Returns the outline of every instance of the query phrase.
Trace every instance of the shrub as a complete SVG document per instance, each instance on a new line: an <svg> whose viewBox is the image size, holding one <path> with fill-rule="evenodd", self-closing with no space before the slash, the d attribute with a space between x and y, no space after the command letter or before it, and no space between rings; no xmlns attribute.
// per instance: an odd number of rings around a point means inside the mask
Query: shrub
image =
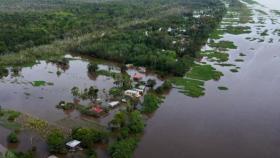
<svg viewBox="0 0 280 158"><path fill-rule="evenodd" d="M162 85L155 90L157 94L161 94L165 92L170 90L172 87L172 82L170 80L166 80Z"/></svg>
<svg viewBox="0 0 280 158"><path fill-rule="evenodd" d="M86 148L90 146L94 143L100 142L106 139L107 138L107 134L103 132L97 131L93 129L87 128L77 128L72 130L72 138L81 141L82 143L81 145Z"/></svg>
<svg viewBox="0 0 280 158"><path fill-rule="evenodd" d="M7 139L9 143L18 143L19 141L16 133L15 132L11 132L8 136Z"/></svg>
<svg viewBox="0 0 280 158"><path fill-rule="evenodd" d="M156 95L152 94L147 94L146 96L145 94L143 105L142 112L146 113L150 113L155 111L159 106L160 102L159 98Z"/></svg>
<svg viewBox="0 0 280 158"><path fill-rule="evenodd" d="M9 116L8 117L9 122L10 121L14 121L16 118L20 116L20 113L15 111L8 111Z"/></svg>
<svg viewBox="0 0 280 158"><path fill-rule="evenodd" d="M129 130L131 134L137 134L143 132L145 126L141 113L138 111L134 111L130 113L128 126Z"/></svg>
<svg viewBox="0 0 280 158"><path fill-rule="evenodd" d="M52 153L63 153L65 148L65 139L63 133L59 131L54 131L48 135L47 138L47 142L49 150Z"/></svg>
<svg viewBox="0 0 280 158"><path fill-rule="evenodd" d="M130 139L126 139L118 141L117 141L110 145L109 150L109 152L112 158L131 158L134 150L137 146L138 142L138 140L134 138L128 138Z"/></svg>
<svg viewBox="0 0 280 158"><path fill-rule="evenodd" d="M88 72L91 73L95 73L98 68L98 65L95 63L89 63L87 67L88 68Z"/></svg>

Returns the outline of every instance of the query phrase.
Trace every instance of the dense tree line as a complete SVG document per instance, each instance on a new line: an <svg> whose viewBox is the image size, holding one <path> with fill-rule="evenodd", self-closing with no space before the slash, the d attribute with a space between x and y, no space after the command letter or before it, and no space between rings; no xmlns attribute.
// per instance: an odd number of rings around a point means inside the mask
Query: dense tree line
<svg viewBox="0 0 280 158"><path fill-rule="evenodd" d="M53 3L60 3L55 7L48 7L41 10L39 4L36 11L36 4L42 0L31 0L35 2L30 8L23 11L12 11L2 10L0 16L0 54L14 52L34 46L50 43L56 39L75 38L91 32L100 31L104 32L104 35L87 39L80 43L73 51L88 54L96 57L144 66L163 72L179 76L182 76L189 69L193 59L196 57L196 53L206 41L211 31L217 26L225 12L224 4L217 0L161 0L147 1L125 0L105 2L93 2L85 0L79 1L67 1L61 0Z"/></svg>

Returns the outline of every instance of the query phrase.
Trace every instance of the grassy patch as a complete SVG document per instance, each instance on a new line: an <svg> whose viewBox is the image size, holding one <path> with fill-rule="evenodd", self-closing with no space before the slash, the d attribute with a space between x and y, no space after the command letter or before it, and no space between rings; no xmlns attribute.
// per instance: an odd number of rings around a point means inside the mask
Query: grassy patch
<svg viewBox="0 0 280 158"><path fill-rule="evenodd" d="M259 12L259 13L264 15L268 15L269 14L264 11L259 9L255 9L255 11Z"/></svg>
<svg viewBox="0 0 280 158"><path fill-rule="evenodd" d="M214 68L210 65L195 65L186 75L187 77L192 79L203 80L205 81L213 79L215 80L219 80L221 76L222 76L224 75L220 72L215 70L215 68Z"/></svg>
<svg viewBox="0 0 280 158"><path fill-rule="evenodd" d="M222 91L228 90L228 88L224 86L219 86L218 89L220 90L224 90Z"/></svg>
<svg viewBox="0 0 280 158"><path fill-rule="evenodd" d="M209 37L209 38L214 39L220 39L224 36L221 34L225 33L221 30L216 29L216 30L211 33Z"/></svg>
<svg viewBox="0 0 280 158"><path fill-rule="evenodd" d="M179 87L181 91L180 92L188 96L195 97L199 97L205 95L204 90L205 90L203 86L204 86L204 82L202 81L194 80L190 79L186 79L177 77L178 78L173 78L171 81L177 86Z"/></svg>
<svg viewBox="0 0 280 158"><path fill-rule="evenodd" d="M209 43L209 46L212 47L224 49L237 49L237 46L233 43L235 42L229 41L220 41L216 43L212 41L212 42Z"/></svg>
<svg viewBox="0 0 280 158"><path fill-rule="evenodd" d="M267 29L265 30L261 33L260 34L262 37L270 35L268 34L268 30Z"/></svg>
<svg viewBox="0 0 280 158"><path fill-rule="evenodd" d="M236 35L245 34L251 33L251 28L248 26L227 26L225 32L227 32L227 33Z"/></svg>
<svg viewBox="0 0 280 158"><path fill-rule="evenodd" d="M15 121L20 115L20 113L12 110L1 110L0 113L0 126L2 126L9 129L14 130L20 129L21 125L15 122Z"/></svg>
<svg viewBox="0 0 280 158"><path fill-rule="evenodd" d="M246 56L246 54L242 53L240 53L239 56Z"/></svg>
<svg viewBox="0 0 280 158"><path fill-rule="evenodd" d="M228 61L228 59L229 55L226 53L217 52L213 51L204 51L199 53L201 54L199 55L207 57L209 59L219 62L223 62Z"/></svg>
<svg viewBox="0 0 280 158"><path fill-rule="evenodd" d="M235 62L244 62L244 60L242 59L235 59Z"/></svg>
<svg viewBox="0 0 280 158"><path fill-rule="evenodd" d="M238 72L238 69L230 69L231 72L236 73Z"/></svg>
<svg viewBox="0 0 280 158"><path fill-rule="evenodd" d="M34 81L33 80L32 85L35 87L45 86L46 85L46 81L38 80L39 81Z"/></svg>
<svg viewBox="0 0 280 158"><path fill-rule="evenodd" d="M223 67L227 67L236 66L234 64L228 63L218 63L214 65L218 65Z"/></svg>

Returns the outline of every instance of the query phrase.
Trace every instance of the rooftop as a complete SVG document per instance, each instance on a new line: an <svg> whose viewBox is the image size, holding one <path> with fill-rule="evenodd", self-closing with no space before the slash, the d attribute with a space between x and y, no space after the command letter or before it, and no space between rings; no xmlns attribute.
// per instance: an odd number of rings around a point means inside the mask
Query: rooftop
<svg viewBox="0 0 280 158"><path fill-rule="evenodd" d="M65 144L68 146L72 148L77 147L81 142L77 140L73 140Z"/></svg>

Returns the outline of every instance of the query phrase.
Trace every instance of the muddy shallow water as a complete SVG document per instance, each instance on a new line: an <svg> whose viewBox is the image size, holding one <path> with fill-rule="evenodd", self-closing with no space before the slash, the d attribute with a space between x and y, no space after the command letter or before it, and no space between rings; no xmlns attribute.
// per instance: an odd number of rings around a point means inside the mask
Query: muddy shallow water
<svg viewBox="0 0 280 158"><path fill-rule="evenodd" d="M259 43L245 40L246 37L256 36L256 24L252 24L253 32L249 35L225 35L223 39L234 41L239 49L230 51L230 62L233 63L236 58L240 58L238 53L242 52L247 55L243 58L246 62L234 63L242 69L237 73L230 72L228 67L216 67L226 75L219 81L210 81L206 83L206 95L199 98L186 97L174 88L161 107L149 121L142 139L134 155L135 158L168 158L172 157L181 158L264 158L273 158L280 157L280 98L280 90L279 86L280 78L280 48L279 37L271 35L265 38L265 42ZM269 33L280 26L276 25L271 24L268 17L264 29L269 29ZM225 86L230 89L227 91L218 91L217 86ZM269 38L274 38L274 43L268 43Z"/></svg>
<svg viewBox="0 0 280 158"><path fill-rule="evenodd" d="M39 61L39 63L31 67L22 68L19 76L15 77L10 72L10 76L0 79L0 94L1 106L5 108L12 109L33 115L42 119L53 122L57 121L66 117L79 117L79 113L75 111L71 112L64 112L56 108L56 105L61 101L73 102L74 98L71 93L71 88L75 86L79 87L81 89L88 88L93 85L99 89L98 97L105 101L108 97L108 93L109 89L115 86L114 81L111 77L101 75L97 76L88 75L87 68L89 61L94 59L85 58L81 59L70 60L68 68L64 70L60 67L53 63L48 63L45 61ZM118 72L120 71L116 64L103 61L105 62L98 65L100 70L109 70L113 72ZM39 87L34 87L31 82L41 80L53 84ZM157 80L157 84L161 84L163 82L158 79L156 75L152 73L145 74L144 80L151 78ZM138 72L136 69L130 69L126 72L131 75ZM88 104L90 103L82 100L81 104ZM61 71L61 74L57 75L57 71ZM104 122L101 118L99 121Z"/></svg>

